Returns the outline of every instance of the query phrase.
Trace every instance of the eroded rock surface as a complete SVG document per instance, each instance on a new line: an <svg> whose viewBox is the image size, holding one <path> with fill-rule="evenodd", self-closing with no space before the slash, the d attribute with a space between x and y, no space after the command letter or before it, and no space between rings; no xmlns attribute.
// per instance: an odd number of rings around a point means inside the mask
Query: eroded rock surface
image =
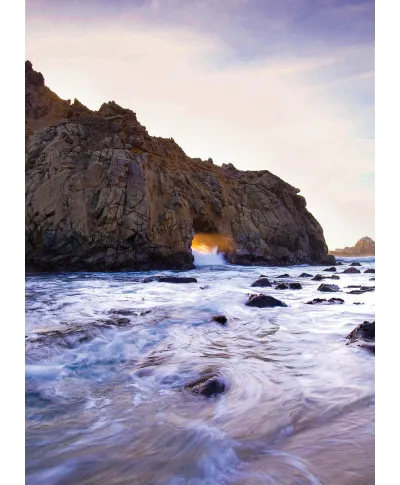
<svg viewBox="0 0 400 485"><path fill-rule="evenodd" d="M231 163L216 167L210 159L189 158L174 140L150 136L133 111L122 108L113 102L103 104L98 111L91 111L78 101L61 100L45 86L43 76L33 70L29 60L26 65L26 263L28 267L43 270L110 270L189 269L194 266L191 245L194 232L217 233L232 241L225 256L230 263L250 265L280 265L320 262L334 264L334 257L329 257L321 226L306 208L306 202L296 189L268 171L239 171Z"/></svg>

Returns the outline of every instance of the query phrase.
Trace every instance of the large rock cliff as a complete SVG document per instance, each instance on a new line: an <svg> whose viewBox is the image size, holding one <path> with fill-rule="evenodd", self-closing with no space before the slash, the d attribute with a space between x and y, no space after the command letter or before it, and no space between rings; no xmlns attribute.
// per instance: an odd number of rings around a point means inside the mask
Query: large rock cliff
<svg viewBox="0 0 400 485"><path fill-rule="evenodd" d="M27 265L39 269L64 270L110 270L127 269L138 270L193 267L191 245L194 232L218 234L230 242L226 256L231 263L268 265L317 262L327 257L327 250L321 226L306 208L306 202L298 190L267 171L241 171L229 164L216 167L212 161L189 158L173 140L149 136L145 127L138 122L135 113L112 102L104 104L94 113L80 103L61 100L44 85L43 75L32 70L32 65L26 61L26 249Z"/></svg>

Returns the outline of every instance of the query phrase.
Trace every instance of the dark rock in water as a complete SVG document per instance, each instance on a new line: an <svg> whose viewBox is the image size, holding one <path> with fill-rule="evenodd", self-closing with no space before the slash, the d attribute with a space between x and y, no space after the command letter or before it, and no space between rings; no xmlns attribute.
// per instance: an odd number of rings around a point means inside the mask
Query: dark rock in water
<svg viewBox="0 0 400 485"><path fill-rule="evenodd" d="M326 278L322 276L323 275L318 274L311 279L314 281L321 281Z"/></svg>
<svg viewBox="0 0 400 485"><path fill-rule="evenodd" d="M349 285L347 286L345 287L347 288L361 288L361 285Z"/></svg>
<svg viewBox="0 0 400 485"><path fill-rule="evenodd" d="M290 275L288 274L283 274L276 277L277 278L290 278Z"/></svg>
<svg viewBox="0 0 400 485"><path fill-rule="evenodd" d="M370 281L375 281L375 277L373 277L368 280Z"/></svg>
<svg viewBox="0 0 400 485"><path fill-rule="evenodd" d="M364 303L362 302L353 302L354 305L364 305Z"/></svg>
<svg viewBox="0 0 400 485"><path fill-rule="evenodd" d="M373 286L359 286L359 289L353 290L350 291L349 294L362 294L366 292L375 291L375 287ZM358 287L354 285L350 285L349 288L353 287L357 287L356 288Z"/></svg>
<svg viewBox="0 0 400 485"><path fill-rule="evenodd" d="M329 272L336 272L336 267L332 266L332 267L327 268L322 271Z"/></svg>
<svg viewBox="0 0 400 485"><path fill-rule="evenodd" d="M337 261L336 263L336 267L338 265L342 265L344 264L340 261Z"/></svg>
<svg viewBox="0 0 400 485"><path fill-rule="evenodd" d="M193 382L187 384L183 387L192 393L197 395L201 395L205 397L210 398L222 393L227 389L227 385L225 381L222 376L216 375L209 375L201 378Z"/></svg>
<svg viewBox="0 0 400 485"><path fill-rule="evenodd" d="M373 268L369 268L371 269L367 269L367 270L363 272L366 273L370 273L375 274L375 269Z"/></svg>
<svg viewBox="0 0 400 485"><path fill-rule="evenodd" d="M316 264L322 266L331 266L336 264L336 260L335 256L328 254L318 261Z"/></svg>
<svg viewBox="0 0 400 485"><path fill-rule="evenodd" d="M312 277L312 275L307 273L303 273L298 276L300 277Z"/></svg>
<svg viewBox="0 0 400 485"><path fill-rule="evenodd" d="M289 286L285 283L281 283L279 284L274 288L277 289L281 290L288 289L289 289Z"/></svg>
<svg viewBox="0 0 400 485"><path fill-rule="evenodd" d="M353 262L349 265L352 266L354 267L355 266L362 266L361 263L357 262Z"/></svg>
<svg viewBox="0 0 400 485"><path fill-rule="evenodd" d="M363 291L375 291L375 286L361 286L360 290L361 289Z"/></svg>
<svg viewBox="0 0 400 485"><path fill-rule="evenodd" d="M152 277L146 278L142 281L145 283L156 281L162 283L197 283L197 279L192 277L185 277L165 276L155 276L157 277Z"/></svg>
<svg viewBox="0 0 400 485"><path fill-rule="evenodd" d="M199 288L202 289L202 290L210 288L210 286L208 285L206 285Z"/></svg>
<svg viewBox="0 0 400 485"><path fill-rule="evenodd" d="M224 315L214 315L213 317L212 315L212 320L216 321L217 323L224 324L227 322L227 317Z"/></svg>
<svg viewBox="0 0 400 485"><path fill-rule="evenodd" d="M276 306L283 307L287 307L287 305L283 302L271 296L260 294L259 295L253 294L252 296L251 294L246 304L248 306L261 308L278 307Z"/></svg>
<svg viewBox="0 0 400 485"><path fill-rule="evenodd" d="M351 274L362 273L357 268L351 267L346 269L342 272L345 274Z"/></svg>
<svg viewBox="0 0 400 485"><path fill-rule="evenodd" d="M316 298L311 301L308 301L307 304L319 304L323 303L334 304L343 304L344 302L344 300L340 298L331 298L328 300L326 299Z"/></svg>
<svg viewBox="0 0 400 485"><path fill-rule="evenodd" d="M338 280L341 278L337 275L332 275L332 276L328 278L330 279Z"/></svg>
<svg viewBox="0 0 400 485"><path fill-rule="evenodd" d="M297 282L292 282L294 283L289 283L290 290L291 289L302 289L302 285L301 284Z"/></svg>
<svg viewBox="0 0 400 485"><path fill-rule="evenodd" d="M317 290L323 292L336 292L340 291L340 289L337 285L331 284L321 284L318 288Z"/></svg>
<svg viewBox="0 0 400 485"><path fill-rule="evenodd" d="M255 281L251 286L252 287L270 287L272 286L270 282L266 277L262 277Z"/></svg>
<svg viewBox="0 0 400 485"><path fill-rule="evenodd" d="M364 321L363 323L358 325L346 338L353 342L359 339L366 340L375 340L375 321L371 322Z"/></svg>

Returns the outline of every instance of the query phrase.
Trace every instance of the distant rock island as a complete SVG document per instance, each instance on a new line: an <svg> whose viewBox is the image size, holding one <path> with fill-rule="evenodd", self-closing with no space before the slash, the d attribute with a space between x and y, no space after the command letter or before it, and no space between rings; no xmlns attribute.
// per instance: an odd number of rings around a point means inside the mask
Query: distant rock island
<svg viewBox="0 0 400 485"><path fill-rule="evenodd" d="M230 243L223 250L230 263L249 265L282 265L302 263L334 262L334 258L329 256L321 225L306 208L306 201L295 188L268 171L240 171L230 163L216 166L211 159L205 161L187 156L174 140L150 136L145 127L139 123L134 112L119 106L114 102L104 103L98 111L92 111L78 101L62 100L46 86L43 75L33 70L32 64L26 60L25 69L26 132L26 266L40 270L86 270L93 271L116 270L185 269L193 268L192 240L195 233L219 235Z"/></svg>
<svg viewBox="0 0 400 485"><path fill-rule="evenodd" d="M342 249L336 249L333 251L329 251L329 254L335 256L375 256L375 242L371 238L366 236L358 240L354 247L346 247Z"/></svg>

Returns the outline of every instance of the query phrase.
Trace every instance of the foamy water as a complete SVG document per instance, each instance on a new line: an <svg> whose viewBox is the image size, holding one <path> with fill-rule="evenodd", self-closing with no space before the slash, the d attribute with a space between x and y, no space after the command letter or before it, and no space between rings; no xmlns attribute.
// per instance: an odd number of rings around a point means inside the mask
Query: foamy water
<svg viewBox="0 0 400 485"><path fill-rule="evenodd" d="M223 265L227 264L222 253L218 253L218 247L212 248L210 253L201 252L194 249L192 251L194 258L194 265L197 267L215 265L213 266Z"/></svg>
<svg viewBox="0 0 400 485"><path fill-rule="evenodd" d="M196 277L199 282L190 284L142 283L149 273L70 273L26 276L26 482L33 485L164 484L182 485L259 484L293 485L298 484L374 484L374 356L364 349L348 346L345 337L359 323L374 319L375 301L373 292L356 295L347 293L349 285L374 285L373 274L339 274L340 280L324 281L341 286L342 293L324 294L317 291L320 282L298 277L303 272L327 275L323 267L303 266L283 268L243 267L227 265L209 266L211 254L202 260L196 255L196 269L178 275ZM183 385L210 371L220 372L229 383L228 391L216 399L208 399L182 391ZM251 288L251 284L262 274L273 280L283 273L290 273L289 281L301 281L303 290L277 290L273 288ZM265 293L285 301L287 308L258 309L244 306L249 293ZM315 297L343 297L343 305L308 305L304 303ZM211 319L214 314L226 314L229 325L221 326ZM375 265L374 258L362 260L361 272ZM170 275L178 272L151 272ZM336 267L340 273L348 265Z"/></svg>

